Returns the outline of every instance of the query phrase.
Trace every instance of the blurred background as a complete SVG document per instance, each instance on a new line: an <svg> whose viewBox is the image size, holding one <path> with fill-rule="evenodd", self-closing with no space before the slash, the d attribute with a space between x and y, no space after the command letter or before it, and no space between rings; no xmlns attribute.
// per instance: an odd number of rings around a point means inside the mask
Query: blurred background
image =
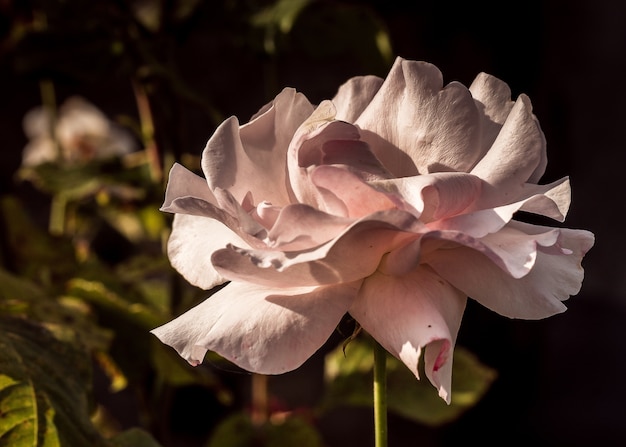
<svg viewBox="0 0 626 447"><path fill-rule="evenodd" d="M239 421L228 417L252 411L252 376L213 357L194 371L166 349L155 345L147 331L207 296L183 283L170 268L161 251L170 220L158 212L167 170L175 160L195 169L207 139L222 120L236 114L242 123L286 86L295 87L315 103L333 96L339 85L352 76L370 74L384 77L396 56L434 63L443 73L445 83L457 80L468 86L479 72L487 72L509 83L514 97L528 94L548 142L548 166L542 184L570 175L573 193L572 206L564 226L594 231L597 243L584 259L586 274L581 293L567 302L568 312L543 321L511 321L470 302L457 342L497 375L478 401L448 419L431 423L425 418L390 413L390 446L448 446L469 443L548 446L619 446L626 437L626 348L626 276L618 254L625 250L622 169L625 158L626 3L609 1L437 2L378 0L223 0L90 0L0 0L0 192L2 196L0 300L2 316L0 374L31 379L39 400L67 396L77 414L61 415L63 403L50 406L68 422L80 419L81 433L60 436L66 446L98 445L94 439L117 439L118 445L204 446L209 445L288 445L292 443L219 443L215 434L227 419L236 433ZM346 338L340 334L299 370L267 379L271 415L297 414L306 428L294 426L309 441L293 441L301 445L372 446L371 407L335 404L320 414L312 411L324 393L325 356ZM63 112L62 104L78 95L128 134L118 160L66 160L61 164L22 165L23 149L35 139L24 127L26 114L39 107L50 114L38 123L39 138ZM50 381L50 370L75 383L61 390ZM47 363L35 372L15 366L28 361ZM8 388L0 382L0 401L7 405ZM81 153L91 154L92 142L80 141ZM33 419L51 422L33 409ZM128 432L137 426L146 433Z"/></svg>

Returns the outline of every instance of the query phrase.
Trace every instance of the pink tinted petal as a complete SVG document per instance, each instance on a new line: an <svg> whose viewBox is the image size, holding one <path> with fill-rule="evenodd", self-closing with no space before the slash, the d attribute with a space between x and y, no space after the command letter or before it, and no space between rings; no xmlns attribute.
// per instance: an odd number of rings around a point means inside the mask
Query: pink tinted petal
<svg viewBox="0 0 626 447"><path fill-rule="evenodd" d="M230 246L226 249L216 251L212 257L212 263L223 276L234 281L244 281L269 286L310 286L354 281L370 275L377 269L383 255L409 242L417 237L414 231L420 226L416 218L408 213L396 210L390 210L373 214L362 220L355 223L334 239L314 249L289 252L266 250L251 250Z"/></svg>
<svg viewBox="0 0 626 447"><path fill-rule="evenodd" d="M328 214L306 205L294 204L283 208L279 214L274 225L268 234L267 241L269 247L283 251L294 251L314 248L336 237L355 221L354 220Z"/></svg>
<svg viewBox="0 0 626 447"><path fill-rule="evenodd" d="M320 166L311 172L310 176L313 183L317 187L327 191L335 198L343 203L347 212L347 216L351 218L359 218L375 212L390 209L403 207L402 202L392 194L381 192L371 187L355 174L342 167L330 166ZM322 200L326 200L328 196L322 196ZM323 208L331 208L332 205L327 205Z"/></svg>
<svg viewBox="0 0 626 447"><path fill-rule="evenodd" d="M517 191L524 197L518 201L502 206L469 212L444 219L428 224L429 228L438 230L459 231L477 239L496 232L510 222L514 214L518 211L526 211L552 218L560 221L564 220L570 204L570 188L568 179L563 179L548 185L541 185L525 184ZM471 205L470 209L480 207L480 200L475 204Z"/></svg>
<svg viewBox="0 0 626 447"><path fill-rule="evenodd" d="M520 195L519 188L529 181L543 160L545 149L545 139L537 121L532 112L532 107L529 99L524 95L520 95L507 118L494 143L482 160L470 172L482 179L487 183L484 189L483 203L485 207L506 203L510 201L509 197L516 197Z"/></svg>
<svg viewBox="0 0 626 447"><path fill-rule="evenodd" d="M171 265L190 283L203 289L210 289L226 281L215 269L211 262L211 253L225 246L230 243L245 246L246 244L242 239L224 225L217 221L209 218L183 214L176 214L174 218L172 232L168 241L167 248L168 255Z"/></svg>
<svg viewBox="0 0 626 447"><path fill-rule="evenodd" d="M508 85L500 79L485 73L479 73L470 86L469 89L473 97L478 103L483 116L482 144L484 153L486 153L495 140L515 103L511 99L511 91Z"/></svg>
<svg viewBox="0 0 626 447"><path fill-rule="evenodd" d="M245 212L225 191L217 190L218 200L222 205L230 200L226 211L223 207L216 206L211 203L195 197L184 197L176 198L164 209L165 211L174 212L178 215L188 215L214 219L230 229L234 233L235 233L251 247L264 247L265 243L261 241L266 237L266 230L258 221L254 220L252 215Z"/></svg>
<svg viewBox="0 0 626 447"><path fill-rule="evenodd" d="M438 390L441 397L449 404L452 370L453 350L466 302L466 297L436 274L430 268L422 266L403 276L392 276L376 273L365 280L349 312L369 334L373 336L386 350L398 358L419 378L418 363L423 348L425 347L425 368L427 377Z"/></svg>
<svg viewBox="0 0 626 447"><path fill-rule="evenodd" d="M378 92L355 123L363 130L362 139L368 142L373 151L387 169L397 177L415 175L415 169L420 173L444 171L457 171L468 172L478 161L482 155L480 143L480 116L469 90L457 82L452 82L444 88L442 74L435 66L424 62L409 61L398 58ZM408 155L413 163L407 164L404 158L398 155L398 149ZM376 135L392 145L382 145Z"/></svg>
<svg viewBox="0 0 626 447"><path fill-rule="evenodd" d="M525 184L522 188L521 194L529 199L524 201L520 210L537 214L552 218L563 223L568 212L571 201L571 192L570 183L568 178L564 178L547 185L541 185Z"/></svg>
<svg viewBox="0 0 626 447"><path fill-rule="evenodd" d="M420 220L425 223L447 217L461 212L479 200L482 183L479 178L465 173L459 173L445 172L371 182L371 184L386 190L397 192L400 196L420 213Z"/></svg>
<svg viewBox="0 0 626 447"><path fill-rule="evenodd" d="M194 197L217 206L217 200L209 189L205 179L195 174L176 162L170 170L164 201L160 211L175 213L186 213L193 212L193 210L186 210L178 207L174 203L176 198L187 197Z"/></svg>
<svg viewBox="0 0 626 447"><path fill-rule="evenodd" d="M332 333L349 307L359 285L345 284L320 288L274 289L243 283L230 283L200 304L172 321L152 331L162 342L171 346L192 365L200 364L208 350L214 351L244 369L253 372L263 374L279 374L296 369L320 348Z"/></svg>
<svg viewBox="0 0 626 447"><path fill-rule="evenodd" d="M547 247L553 245L558 237L558 230L547 228L545 233L529 235L513 226L509 225L495 233L489 234L479 239L470 237L463 233L447 231L433 231L423 235L422 241L428 241L433 240L454 242L472 249L483 254L513 278L520 278L527 274L533 267L535 263L539 246ZM425 255L421 262L426 262L427 257ZM439 245L440 241L435 243Z"/></svg>
<svg viewBox="0 0 626 447"><path fill-rule="evenodd" d="M521 278L513 278L481 253L466 247L432 251L424 261L434 268L440 275L469 296L488 308L502 315L513 318L540 319L562 312L567 308L561 302L578 293L582 283L584 273L581 264L582 257L593 244L593 235L586 231L579 230L559 229L558 245L561 249L556 252L547 248L539 247L534 265L530 272ZM544 232L545 228L516 224L516 228ZM571 250L571 254L565 254L562 249Z"/></svg>
<svg viewBox="0 0 626 447"><path fill-rule="evenodd" d="M240 203L250 190L254 195L257 202L265 200L278 206L291 203L290 192L287 187L285 162L288 145L297 128L313 111L313 107L303 95L297 93L292 89L285 89L276 98L271 106L249 123L240 127L237 119L233 116L220 125L208 142L202 156L202 167L212 190L218 188L228 190Z"/></svg>
<svg viewBox="0 0 626 447"><path fill-rule="evenodd" d="M337 110L336 119L349 122L354 122L360 115L370 102L379 89L383 82L381 78L374 76L353 77L341 86L332 101Z"/></svg>
<svg viewBox="0 0 626 447"><path fill-rule="evenodd" d="M511 100L511 93L510 89L506 83L494 77L484 73L480 73L475 79L469 88L474 98L482 104L484 108L483 133L483 144L486 145L485 152L494 141L502 126L505 122L514 104ZM537 183L544 174L547 164L547 155L544 144L544 149L541 153L536 167L527 180L529 183Z"/></svg>

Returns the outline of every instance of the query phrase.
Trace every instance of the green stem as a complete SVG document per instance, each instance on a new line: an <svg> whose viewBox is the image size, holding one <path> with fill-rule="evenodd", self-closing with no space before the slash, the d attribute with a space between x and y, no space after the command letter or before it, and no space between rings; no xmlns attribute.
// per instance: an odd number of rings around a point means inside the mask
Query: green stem
<svg viewBox="0 0 626 447"><path fill-rule="evenodd" d="M373 386L374 416L375 442L375 447L388 447L387 436L388 431L387 426L387 387L386 358L387 354L384 348L379 344L375 342L374 353L374 382Z"/></svg>
<svg viewBox="0 0 626 447"><path fill-rule="evenodd" d="M56 236L63 235L66 230L66 212L68 203L65 195L61 193L58 193L53 195L52 199L49 222L49 232Z"/></svg>

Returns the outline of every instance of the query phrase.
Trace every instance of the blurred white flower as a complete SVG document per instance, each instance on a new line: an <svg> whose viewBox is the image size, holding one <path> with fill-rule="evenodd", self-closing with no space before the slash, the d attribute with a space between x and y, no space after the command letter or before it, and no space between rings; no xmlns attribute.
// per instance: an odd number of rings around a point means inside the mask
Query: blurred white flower
<svg viewBox="0 0 626 447"><path fill-rule="evenodd" d="M67 99L59 108L56 123L52 126L50 113L43 107L38 107L28 112L24 117L23 124L24 131L29 140L23 151L22 166L34 166L48 162L58 162L68 164L80 164L96 159L104 159L127 154L137 149L137 144L130 134L120 126L113 122L100 110L82 97L74 96ZM58 143L58 150L55 144L55 136Z"/></svg>

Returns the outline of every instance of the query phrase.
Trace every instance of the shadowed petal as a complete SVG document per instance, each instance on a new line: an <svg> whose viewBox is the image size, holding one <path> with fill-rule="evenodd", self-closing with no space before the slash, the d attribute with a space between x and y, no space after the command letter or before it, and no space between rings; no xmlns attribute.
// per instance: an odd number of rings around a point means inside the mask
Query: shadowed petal
<svg viewBox="0 0 626 447"><path fill-rule="evenodd" d="M215 269L211 262L211 254L230 243L245 246L245 242L222 223L210 218L183 214L176 214L174 218L172 232L168 241L167 248L168 255L171 265L190 283L203 289L207 290L226 281Z"/></svg>
<svg viewBox="0 0 626 447"><path fill-rule="evenodd" d="M520 95L492 146L487 153L470 172L482 179L488 184L483 189L482 207L486 207L509 202L511 197L516 197L520 195L519 188L531 179L544 158L546 146L545 139L536 118L532 113L532 107L529 99L524 95Z"/></svg>
<svg viewBox="0 0 626 447"><path fill-rule="evenodd" d="M171 346L192 365L200 364L208 350L214 351L247 371L263 374L279 374L296 369L320 348L332 333L349 307L358 289L358 284L346 284L319 288L273 289L250 284L233 282L229 284L197 306L170 322L152 331L162 342Z"/></svg>
<svg viewBox="0 0 626 447"><path fill-rule="evenodd" d="M472 95L483 107L483 144L485 154L495 140L512 109L515 102L511 100L511 92L509 86L501 80L485 73L480 73L475 79L469 88ZM537 166L528 179L528 182L537 183L544 173L547 163L547 156L544 144L544 148L541 152Z"/></svg>
<svg viewBox="0 0 626 447"><path fill-rule="evenodd" d="M336 108L337 112L336 119L349 122L354 122L366 108L383 83L383 79L376 76L360 76L358 77L353 77L341 86L332 101Z"/></svg>
<svg viewBox="0 0 626 447"><path fill-rule="evenodd" d="M369 143L372 150L388 170L398 177L442 171L457 171L468 172L479 160L483 154L480 143L480 115L468 89L459 83L453 81L444 88L442 74L435 66L424 62L409 61L398 58L377 93L355 123L363 130L362 139ZM398 151L408 154L413 163L407 163Z"/></svg>
<svg viewBox="0 0 626 447"><path fill-rule="evenodd" d="M533 267L528 274L520 278L514 278L497 266L483 254L467 247L461 247L431 251L424 260L443 277L476 301L502 315L513 318L540 319L565 311L566 307L560 302L579 292L584 274L581 264L582 257L593 245L594 239L592 233L582 230L557 229L559 236L553 247L539 247ZM512 226L529 234L541 234L550 228L512 222Z"/></svg>
<svg viewBox="0 0 626 447"><path fill-rule="evenodd" d="M212 257L212 263L223 276L233 281L242 281L269 286L310 286L348 282L364 278L376 270L384 254L389 252L418 237L414 230L421 227L414 216L408 213L396 210L391 210L373 214L349 227L334 239L314 249L289 252L268 250L251 250L230 246L226 249L216 251Z"/></svg>
<svg viewBox="0 0 626 447"><path fill-rule="evenodd" d="M313 112L313 107L304 96L292 89L284 89L276 98L270 107L249 123L240 127L237 118L231 117L220 125L208 142L202 156L202 167L211 190L218 188L228 190L240 203L249 191L254 194L257 201L265 200L280 207L291 202L291 192L288 187L286 177L286 154L289 143L299 125Z"/></svg>
<svg viewBox="0 0 626 447"><path fill-rule="evenodd" d="M194 210L188 210L179 207L174 204L175 200L182 197L193 197L217 206L217 200L210 190L205 179L195 174L176 162L170 170L165 196L164 202L161 208L161 211L173 213L194 214Z"/></svg>
<svg viewBox="0 0 626 447"><path fill-rule="evenodd" d="M369 334L373 336L386 350L398 358L419 378L418 363L423 348L425 347L425 368L427 377L438 390L440 396L449 403L451 384L453 351L466 302L466 296L457 290L427 267L422 266L403 276L389 276L377 272L365 280L349 312Z"/></svg>

